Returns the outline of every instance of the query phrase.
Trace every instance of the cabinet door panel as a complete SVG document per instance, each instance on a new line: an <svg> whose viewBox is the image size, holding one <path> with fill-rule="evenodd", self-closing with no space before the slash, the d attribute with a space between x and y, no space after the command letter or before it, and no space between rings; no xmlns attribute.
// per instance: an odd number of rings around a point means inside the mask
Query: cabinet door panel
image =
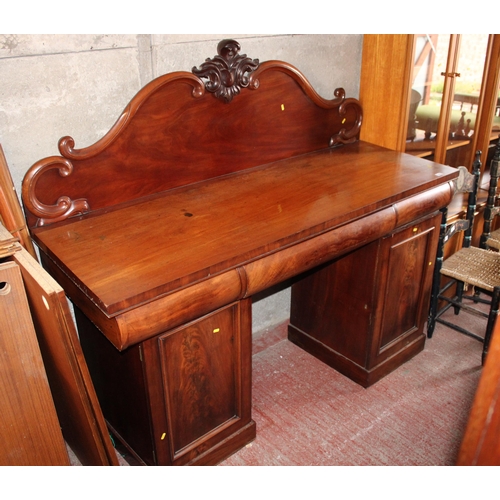
<svg viewBox="0 0 500 500"><path fill-rule="evenodd" d="M255 438L255 424L251 419L251 299L246 299L218 310L199 319L144 342L143 348L154 437L157 465L216 464Z"/></svg>
<svg viewBox="0 0 500 500"><path fill-rule="evenodd" d="M418 321L420 293L420 284L422 284L425 268L428 264L424 261L426 255L429 233L421 233L391 244L390 250L389 277L388 275L389 285L386 290L384 317L384 324L382 328L381 343L381 349L400 336L415 330L418 326Z"/></svg>
<svg viewBox="0 0 500 500"><path fill-rule="evenodd" d="M372 357L374 365L396 352L422 334L429 298L430 283L434 261L440 215L438 214L432 218L396 233L384 239L382 245L382 262L388 262L387 268L380 270L382 277L377 317L380 318L380 333L377 345L378 350Z"/></svg>
<svg viewBox="0 0 500 500"><path fill-rule="evenodd" d="M170 423L173 449L175 454L217 427L238 415L236 354L239 349L235 309L231 308L210 316L201 321L160 337L161 365L166 405Z"/></svg>

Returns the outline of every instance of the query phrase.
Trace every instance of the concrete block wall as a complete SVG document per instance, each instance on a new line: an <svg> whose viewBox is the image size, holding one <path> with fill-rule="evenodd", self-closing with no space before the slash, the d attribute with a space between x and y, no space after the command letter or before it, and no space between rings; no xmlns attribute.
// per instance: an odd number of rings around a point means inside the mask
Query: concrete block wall
<svg viewBox="0 0 500 500"><path fill-rule="evenodd" d="M0 139L17 191L20 196L22 179L31 165L40 158L58 154L57 143L62 136L69 135L74 138L76 149L89 146L99 139L109 130L131 98L146 84L156 77L171 71L190 70L216 54L217 43L224 38L233 38L239 41L242 47L241 53L260 60L278 59L290 62L302 71L320 95L331 98L336 87L344 87L348 97L358 97L363 35L251 35L157 35L151 34L127 35L97 34L89 35L0 35ZM289 287L266 295L254 302L254 330L258 331L285 320L289 313Z"/></svg>

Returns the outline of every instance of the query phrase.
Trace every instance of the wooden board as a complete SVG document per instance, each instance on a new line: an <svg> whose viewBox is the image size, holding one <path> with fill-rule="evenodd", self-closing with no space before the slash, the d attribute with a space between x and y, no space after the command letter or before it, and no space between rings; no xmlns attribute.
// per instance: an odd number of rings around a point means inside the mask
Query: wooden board
<svg viewBox="0 0 500 500"><path fill-rule="evenodd" d="M0 466L30 466L69 465L69 460L59 424L30 313L19 267L13 262L0 263L0 358L0 405L1 409L0 428Z"/></svg>
<svg viewBox="0 0 500 500"><path fill-rule="evenodd" d="M11 234L18 238L22 245L29 251L32 256L36 258L36 254L28 231L22 210L14 186L3 150L0 144L0 221Z"/></svg>
<svg viewBox="0 0 500 500"><path fill-rule="evenodd" d="M491 341L488 354L479 383L458 457L457 465L500 466L500 322L497 321Z"/></svg>
<svg viewBox="0 0 500 500"><path fill-rule="evenodd" d="M64 291L32 257L26 250L22 249L9 257L20 269L39 343L64 437L83 465L118 465L118 460L111 442L83 354ZM8 234L4 227L0 227L0 240Z"/></svg>

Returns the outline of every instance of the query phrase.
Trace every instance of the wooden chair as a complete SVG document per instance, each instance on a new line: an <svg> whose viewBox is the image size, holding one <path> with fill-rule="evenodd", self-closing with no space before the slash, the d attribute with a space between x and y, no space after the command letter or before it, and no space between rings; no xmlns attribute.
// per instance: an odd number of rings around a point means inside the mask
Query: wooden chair
<svg viewBox="0 0 500 500"><path fill-rule="evenodd" d="M500 250L500 228L490 233L493 220L500 212L500 206L497 206L496 199L497 201L497 195L496 191L497 185L493 185L494 180L492 176L490 184L490 189L488 201L484 216L485 220L485 226L482 237L480 247L482 244L486 248ZM500 159L500 139L496 146L494 154L491 163L490 172L493 177L493 174L498 179L498 174Z"/></svg>
<svg viewBox="0 0 500 500"><path fill-rule="evenodd" d="M428 338L432 337L436 322L443 324L459 332L483 342L482 364L485 361L492 332L498 312L500 299L500 253L488 249L472 246L472 232L475 213L479 178L481 163L479 159L481 153L477 151L472 174L464 173L464 167L459 167L462 171L463 182L459 179L457 183L457 192L469 192L466 219L447 224L447 211L443 209L443 216L437 256L434 274L427 333ZM442 318L442 315L452 306L457 316L461 310L487 318L487 323L484 337L468 330L461 325ZM445 260L443 260L443 249L444 245L451 235L465 230L462 248ZM497 161L491 173L488 201L494 197L498 180L498 161ZM485 312L476 307L480 302L489 305L489 313ZM445 292L454 286L456 285L455 295L451 298L447 296ZM450 281L440 288L441 275L449 277ZM474 292L471 296L464 293L469 285L474 287ZM439 302L445 302L444 306L439 309ZM483 234L482 241L488 237ZM488 230L486 223L484 228Z"/></svg>

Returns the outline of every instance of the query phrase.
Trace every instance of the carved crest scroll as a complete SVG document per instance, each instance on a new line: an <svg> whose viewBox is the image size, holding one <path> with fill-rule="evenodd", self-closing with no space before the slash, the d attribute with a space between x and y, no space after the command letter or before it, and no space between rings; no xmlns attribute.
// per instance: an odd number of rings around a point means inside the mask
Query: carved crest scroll
<svg viewBox="0 0 500 500"><path fill-rule="evenodd" d="M220 42L217 47L218 55L208 59L199 68L193 67L192 71L197 77L209 79L205 83L205 87L208 92L214 93L216 97L227 103L231 102L234 97L239 94L242 88L248 87L250 74L259 67L259 60L247 57L246 54L239 54L241 47L237 41L225 39Z"/></svg>

